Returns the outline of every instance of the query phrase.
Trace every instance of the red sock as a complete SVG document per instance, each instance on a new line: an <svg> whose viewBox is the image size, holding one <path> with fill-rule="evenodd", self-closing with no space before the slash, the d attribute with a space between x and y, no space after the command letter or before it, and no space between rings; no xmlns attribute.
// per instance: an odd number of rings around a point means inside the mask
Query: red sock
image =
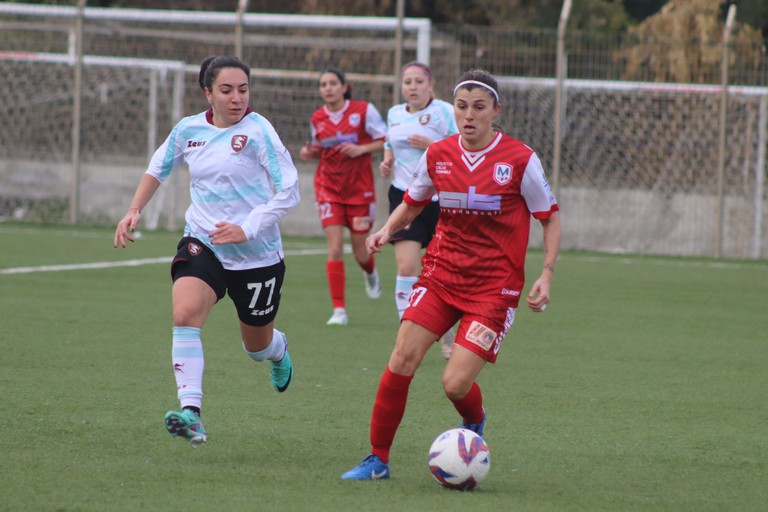
<svg viewBox="0 0 768 512"><path fill-rule="evenodd" d="M345 272L343 260L338 260L334 261L327 261L327 277L332 304L334 308L345 308Z"/></svg>
<svg viewBox="0 0 768 512"><path fill-rule="evenodd" d="M483 405L481 389L475 381L470 390L465 397L458 400L452 400L454 406L463 419L467 424L472 423L480 423L483 418Z"/></svg>
<svg viewBox="0 0 768 512"><path fill-rule="evenodd" d="M396 432L402 419L405 410L409 389L413 376L406 376L393 373L387 366L381 377L376 397L371 420L370 440L373 454L378 456L384 463L388 463L390 449Z"/></svg>
<svg viewBox="0 0 768 512"><path fill-rule="evenodd" d="M363 264L358 263L363 270L368 274L372 274L375 269L375 261L374 256L375 255L371 254L367 263Z"/></svg>

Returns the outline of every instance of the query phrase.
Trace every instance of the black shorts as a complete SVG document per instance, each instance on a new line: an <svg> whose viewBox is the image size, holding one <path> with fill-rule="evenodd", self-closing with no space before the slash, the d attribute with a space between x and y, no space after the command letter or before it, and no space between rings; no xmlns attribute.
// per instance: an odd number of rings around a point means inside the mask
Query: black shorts
<svg viewBox="0 0 768 512"><path fill-rule="evenodd" d="M422 211L406 228L395 233L391 236L389 242L393 243L404 240L408 240L420 242L422 249L426 247L433 237L437 223L440 210L438 202L430 202ZM390 205L389 210L390 214L403 202L404 191L400 190L393 186L390 186L388 196Z"/></svg>
<svg viewBox="0 0 768 512"><path fill-rule="evenodd" d="M285 270L284 260L272 266L243 270L228 270L224 268L211 249L195 238L185 237L178 243L177 252L171 266L171 275L174 282L180 277L189 276L196 277L207 283L216 294L218 300L222 299L225 293L229 295L235 306L240 320L247 325L256 326L265 326L275 319L279 306Z"/></svg>

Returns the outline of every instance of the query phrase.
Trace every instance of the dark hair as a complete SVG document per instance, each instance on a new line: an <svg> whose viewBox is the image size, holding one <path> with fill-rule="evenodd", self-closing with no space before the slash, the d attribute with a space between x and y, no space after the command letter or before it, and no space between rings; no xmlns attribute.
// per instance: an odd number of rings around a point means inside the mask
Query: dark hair
<svg viewBox="0 0 768 512"><path fill-rule="evenodd" d="M202 61L198 79L200 88L203 90L212 88L213 83L218 75L219 71L223 68L236 68L242 70L250 80L250 68L237 57L233 56L210 56Z"/></svg>
<svg viewBox="0 0 768 512"><path fill-rule="evenodd" d="M352 95L352 85L347 83L346 78L344 74L341 70L334 68L329 68L324 70L320 75L330 73L336 75L342 85L347 85L347 89L343 97L347 100L351 99Z"/></svg>
<svg viewBox="0 0 768 512"><path fill-rule="evenodd" d="M412 67L417 67L423 70L428 76L432 81L433 76L431 70L429 66L421 62L417 61L411 61L402 66L400 73L402 75L407 68Z"/></svg>
<svg viewBox="0 0 768 512"><path fill-rule="evenodd" d="M470 91L476 87L484 87L473 83L463 84L461 82L472 81L479 82L487 86L488 91L494 99L494 106L498 104L498 84L496 79L487 71L480 69L475 69L463 73L457 82L457 88L465 89ZM458 84L462 84L459 88Z"/></svg>

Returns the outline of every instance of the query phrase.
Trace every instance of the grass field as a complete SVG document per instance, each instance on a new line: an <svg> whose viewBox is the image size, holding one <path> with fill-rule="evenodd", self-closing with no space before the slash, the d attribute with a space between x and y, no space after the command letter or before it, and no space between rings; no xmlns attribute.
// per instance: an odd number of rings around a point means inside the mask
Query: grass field
<svg viewBox="0 0 768 512"><path fill-rule="evenodd" d="M112 249L112 230L2 224L0 238L0 510L5 511L468 511L765 511L768 504L768 263L563 253L559 261L550 309L538 316L521 307L496 365L487 368L480 378L488 414L486 437L492 460L489 476L476 491L463 493L441 489L427 471L426 451L436 435L460 421L439 387L443 360L435 346L414 379L408 407L392 451L392 479L378 482L344 482L339 476L368 454L368 423L377 382L392 346L397 324L393 300L394 267L391 249L378 259L385 293L378 302L366 299L359 271L347 259L349 327L325 327L331 309L325 282L323 239L286 239L288 269L278 324L287 333L296 370L291 389L280 396L271 389L267 366L254 364L242 351L233 309L227 298L216 307L203 332L206 361L204 415L209 443L197 449L166 434L162 420L165 410L178 407L171 363L170 281L167 262L175 249L178 233L147 233L127 250ZM533 251L528 261L531 274L539 272L541 254ZM92 265L136 259L131 266Z"/></svg>

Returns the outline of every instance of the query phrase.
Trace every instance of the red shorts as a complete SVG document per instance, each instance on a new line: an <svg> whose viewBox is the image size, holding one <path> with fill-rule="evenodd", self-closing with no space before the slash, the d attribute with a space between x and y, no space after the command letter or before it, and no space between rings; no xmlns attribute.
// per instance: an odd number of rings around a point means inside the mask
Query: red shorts
<svg viewBox="0 0 768 512"><path fill-rule="evenodd" d="M457 299L442 290L440 286L433 284L422 278L414 286L409 301L409 305L403 315L402 320L410 320L435 333L439 338L459 320L459 324L455 343L475 353L490 363L495 363L502 342L508 330L514 322L515 308L504 305L489 303L471 303Z"/></svg>
<svg viewBox="0 0 768 512"><path fill-rule="evenodd" d="M333 225L340 225L348 227L352 233L363 234L370 232L375 219L375 203L360 205L351 205L340 203L316 203L317 208L322 227Z"/></svg>

